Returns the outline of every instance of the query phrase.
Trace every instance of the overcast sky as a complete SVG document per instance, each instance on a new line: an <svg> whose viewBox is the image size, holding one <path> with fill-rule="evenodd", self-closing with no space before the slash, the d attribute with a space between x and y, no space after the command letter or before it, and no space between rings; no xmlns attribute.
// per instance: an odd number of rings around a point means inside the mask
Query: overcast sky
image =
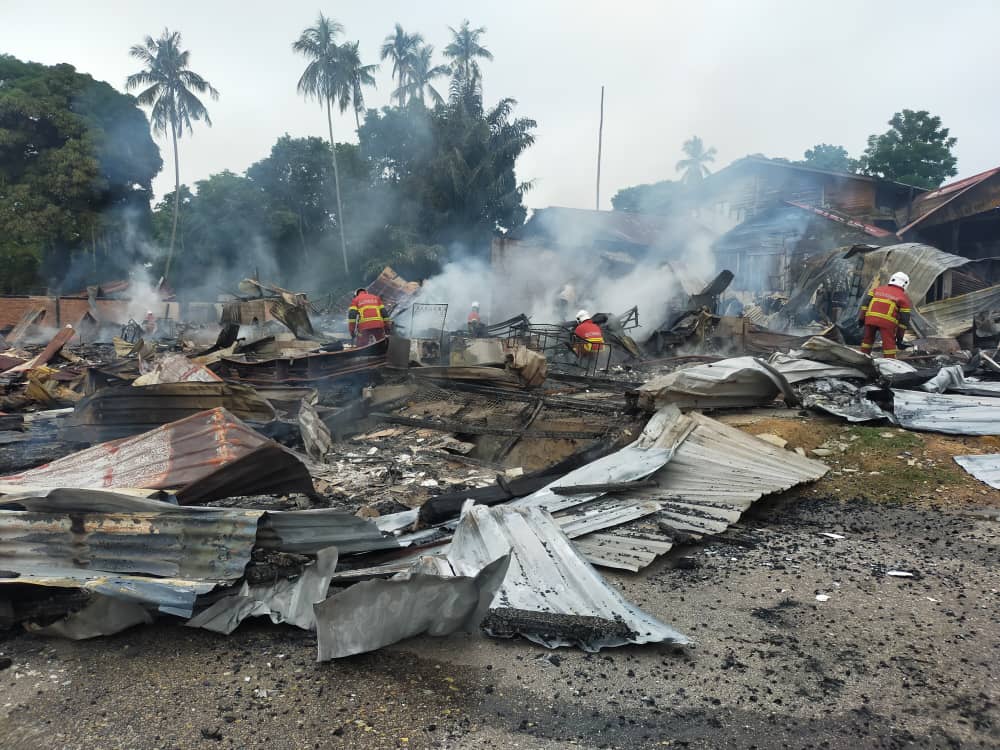
<svg viewBox="0 0 1000 750"><path fill-rule="evenodd" d="M318 105L301 100L294 89L305 62L291 51L291 44L321 10L346 26L346 39L359 40L365 62L378 62L378 48L397 20L406 30L419 32L440 52L449 40L448 25L457 27L465 17L488 29L484 41L496 59L483 65L487 105L506 95L518 99L517 113L538 120L537 143L518 162L519 178L537 181L526 203L593 208L600 86L606 86L602 208L610 208L610 197L623 186L674 178L682 141L696 133L718 150L717 168L751 152L798 159L815 142L842 144L856 157L872 132L883 132L892 113L903 108L931 110L956 135L959 176L968 176L1000 164L996 125L1000 110L1000 68L995 59L1000 3L968 0L936 1L744 2L525 0L474 3L448 0L342 0L324 5L312 0L176 0L166 3L108 0L0 0L0 51L47 64L66 62L121 89L136 65L127 54L129 46L168 27L181 32L194 69L221 91L220 101L209 103L214 128L200 127L181 143L181 181L190 183L224 169L240 172L266 155L280 134L326 136L326 124ZM368 107L388 104L391 66L386 63L380 73L378 90L365 93ZM160 141L166 167L154 184L158 198L174 186L168 141ZM337 140L356 140L351 114L334 122Z"/></svg>

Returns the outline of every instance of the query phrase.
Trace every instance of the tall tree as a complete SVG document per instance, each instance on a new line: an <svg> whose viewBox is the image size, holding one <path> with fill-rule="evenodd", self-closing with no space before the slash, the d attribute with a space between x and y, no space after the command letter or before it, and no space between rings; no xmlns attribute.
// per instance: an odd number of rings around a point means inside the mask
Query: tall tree
<svg viewBox="0 0 1000 750"><path fill-rule="evenodd" d="M164 271L164 279L169 275L174 250L179 212L180 181L179 172L178 140L186 130L192 133L192 121L204 120L211 127L211 120L205 106L196 94L207 94L218 100L219 92L202 77L188 67L191 52L181 49L181 34L165 29L158 40L147 35L143 43L130 47L130 55L144 64L144 69L127 77L126 86L129 90L143 88L136 98L140 105L151 107L151 121L154 132L165 136L169 130L173 144L175 172L175 198L173 223L167 260Z"/></svg>
<svg viewBox="0 0 1000 750"><path fill-rule="evenodd" d="M441 104L445 101L440 92L432 85L435 79L448 74L449 68L445 65L433 65L433 58L434 47L430 45L423 45L417 52L412 62L409 82L407 88L407 98L418 100L421 104L425 104L425 97L429 97L435 105Z"/></svg>
<svg viewBox="0 0 1000 750"><path fill-rule="evenodd" d="M142 235L150 221L151 182L162 166L161 154L151 136L149 122L133 98L64 64L49 66L22 61L0 54L0 277L0 293L24 293L51 280L51 286L71 290L127 272L140 258L135 236Z"/></svg>
<svg viewBox="0 0 1000 750"><path fill-rule="evenodd" d="M688 184L699 182L711 172L706 165L715 159L716 151L714 147L706 149L702 140L699 136L694 136L683 143L682 149L687 158L677 161L676 170L683 173L682 181Z"/></svg>
<svg viewBox="0 0 1000 750"><path fill-rule="evenodd" d="M860 168L863 173L926 188L940 187L944 180L957 174L957 159L951 152L958 139L949 135L949 129L941 126L941 119L924 110L918 111L905 109L896 113L889 122L891 128L883 134L869 136L867 147L860 160Z"/></svg>
<svg viewBox="0 0 1000 750"><path fill-rule="evenodd" d="M298 91L307 97L314 97L321 103L326 105L331 152L334 169L334 177L337 208L337 222L339 229L345 274L349 275L349 269L336 149L332 126L332 106L342 93L353 85L345 76L340 51L335 39L344 32L342 25L320 13L315 26L305 29L293 46L293 50L311 59L298 83Z"/></svg>
<svg viewBox="0 0 1000 750"><path fill-rule="evenodd" d="M353 105L357 128L360 128L360 114L365 108L363 92L363 87L376 88L377 84L374 74L379 68L379 64L362 64L359 50L359 42L345 43L340 48L340 58L343 69L343 84L342 89L338 96L341 112L343 112L349 104Z"/></svg>
<svg viewBox="0 0 1000 750"><path fill-rule="evenodd" d="M850 158L846 149L841 146L821 143L804 152L804 159L794 163L799 165L823 170L850 173L856 172L858 167L857 160Z"/></svg>
<svg viewBox="0 0 1000 750"><path fill-rule="evenodd" d="M423 42L423 37L418 33L410 34L404 31L400 23L395 23L394 33L386 36L381 49L381 60L391 59L392 63L392 76L397 79L398 86L392 95L401 107L405 104L408 91L408 86L417 55Z"/></svg>
<svg viewBox="0 0 1000 750"><path fill-rule="evenodd" d="M479 42L486 31L486 27L471 28L469 20L465 19L458 30L448 27L452 35L452 40L444 50L444 55L452 60L452 72L455 79L468 89L473 89L480 85L481 79L481 72L478 62L479 58L491 61L495 58L490 51Z"/></svg>

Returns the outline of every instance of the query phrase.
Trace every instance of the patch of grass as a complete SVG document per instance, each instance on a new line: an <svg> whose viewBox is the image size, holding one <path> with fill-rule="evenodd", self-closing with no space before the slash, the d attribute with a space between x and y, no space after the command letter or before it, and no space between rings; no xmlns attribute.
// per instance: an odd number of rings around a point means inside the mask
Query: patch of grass
<svg viewBox="0 0 1000 750"><path fill-rule="evenodd" d="M851 442L850 450L854 452L873 451L881 453L889 451L897 454L904 451L912 451L923 447L923 441L915 432L901 431L894 427L875 427L853 426L843 434L842 440ZM892 433L892 437L882 437L882 435Z"/></svg>

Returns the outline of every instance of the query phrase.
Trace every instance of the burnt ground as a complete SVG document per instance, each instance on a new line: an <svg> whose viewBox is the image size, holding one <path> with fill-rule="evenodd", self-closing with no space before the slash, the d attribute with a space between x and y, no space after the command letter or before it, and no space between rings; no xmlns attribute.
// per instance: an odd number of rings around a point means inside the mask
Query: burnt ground
<svg viewBox="0 0 1000 750"><path fill-rule="evenodd" d="M567 649L548 651L522 640L498 641L475 635L415 639L375 653L324 664L315 663L315 637L293 629L249 622L229 637L162 623L78 644L17 634L0 641L0 650L13 664L0 672L0 747L14 748L441 748L674 747L707 748L952 748L1000 746L1000 576L995 565L1000 544L997 510L790 496L761 502L731 540L683 548L639 576L609 575L626 596L697 640L696 648L634 647L589 654ZM889 570L911 572L912 578L889 577Z"/></svg>

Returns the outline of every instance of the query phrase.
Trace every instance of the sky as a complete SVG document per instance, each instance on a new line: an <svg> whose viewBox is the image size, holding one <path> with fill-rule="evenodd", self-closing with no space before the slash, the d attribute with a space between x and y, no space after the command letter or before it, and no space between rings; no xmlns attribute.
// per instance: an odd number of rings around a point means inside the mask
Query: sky
<svg viewBox="0 0 1000 750"><path fill-rule="evenodd" d="M945 4L923 0L813 2L770 0L715 2L624 0L615 3L562 0L507 0L503 3L448 0L343 0L323 5L314 0L176 0L166 3L107 0L0 0L0 52L47 64L66 62L120 89L137 66L127 53L130 46L166 27L181 32L194 69L220 90L221 98L209 105L214 127L200 126L181 142L181 181L189 184L225 169L239 173L265 156L281 134L326 136L326 120L317 104L300 98L295 85L306 63L290 46L321 10L346 26L345 39L359 41L364 62L377 62L380 45L397 21L441 51L464 18L488 29L483 40L496 59L483 63L486 104L508 96L518 100L516 114L537 120L536 143L518 162L518 179L535 181L524 202L532 209L551 205L594 208L600 88L606 87L600 208L607 209L617 189L676 177L683 141L696 134L718 151L715 169L752 152L795 159L817 142L839 144L859 156L869 134L883 132L892 113L904 108L931 110L956 137L959 178L1000 165L995 130L1000 114L1000 68L994 59L1000 2L957 0ZM378 89L365 94L369 108L388 104L391 65L385 62L378 76ZM158 198L174 187L169 141L160 139L165 168L153 184ZM336 140L356 141L352 113L334 120Z"/></svg>

